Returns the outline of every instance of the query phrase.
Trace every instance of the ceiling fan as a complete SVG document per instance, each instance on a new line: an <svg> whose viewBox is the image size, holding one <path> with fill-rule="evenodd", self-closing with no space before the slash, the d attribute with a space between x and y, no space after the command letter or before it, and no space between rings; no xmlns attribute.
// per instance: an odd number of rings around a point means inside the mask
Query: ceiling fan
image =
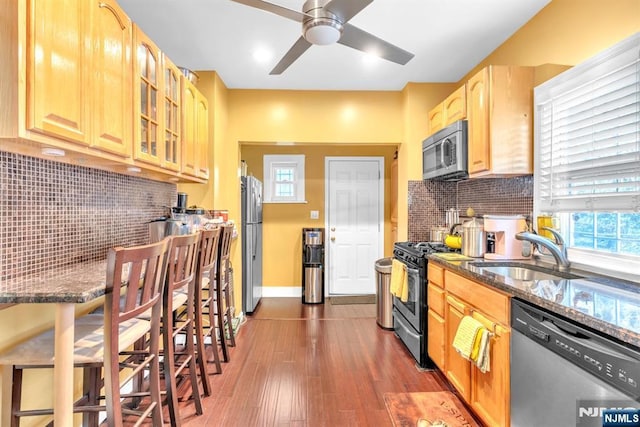
<svg viewBox="0 0 640 427"><path fill-rule="evenodd" d="M302 34L299 38L269 74L278 75L282 73L310 47L314 44L325 45L337 42L343 45L365 52L370 53L390 61L403 65L413 58L413 54L383 40L348 23L347 22L374 0L307 0L304 4L301 12L261 0L233 0L233 1L273 13L280 16L302 23Z"/></svg>

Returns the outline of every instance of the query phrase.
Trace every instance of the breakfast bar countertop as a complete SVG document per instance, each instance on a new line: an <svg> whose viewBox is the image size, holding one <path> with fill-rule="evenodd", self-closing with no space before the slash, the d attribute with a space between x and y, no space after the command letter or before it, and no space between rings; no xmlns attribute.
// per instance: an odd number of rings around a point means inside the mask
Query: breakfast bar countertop
<svg viewBox="0 0 640 427"><path fill-rule="evenodd" d="M31 277L11 279L0 283L0 303L84 303L104 295L106 280L106 260L101 260L65 266L50 270L36 277Z"/></svg>
<svg viewBox="0 0 640 427"><path fill-rule="evenodd" d="M477 263L482 263L484 259L473 259L460 256L451 258L441 257L436 254L428 255L429 262L434 262L469 279L482 283L560 315L631 345L640 348L640 284L589 273L582 271L568 271L581 278L556 280L512 281L502 275L484 272L477 268ZM549 268L549 264L526 260L517 262L542 266Z"/></svg>

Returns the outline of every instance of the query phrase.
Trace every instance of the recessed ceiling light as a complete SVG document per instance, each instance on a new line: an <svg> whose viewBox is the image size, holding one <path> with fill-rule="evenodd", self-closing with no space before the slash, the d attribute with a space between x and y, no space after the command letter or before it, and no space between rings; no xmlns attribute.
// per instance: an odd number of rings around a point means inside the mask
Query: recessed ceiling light
<svg viewBox="0 0 640 427"><path fill-rule="evenodd" d="M45 147L41 149L41 153L44 155L56 157L62 157L66 154L64 150L56 148L49 147Z"/></svg>
<svg viewBox="0 0 640 427"><path fill-rule="evenodd" d="M130 172L135 173L139 173L141 172L141 168L134 166L129 166L128 168L127 166L127 171Z"/></svg>
<svg viewBox="0 0 640 427"><path fill-rule="evenodd" d="M273 54L270 50L263 48L257 48L253 53L253 57L256 62L262 64L269 62L273 56Z"/></svg>
<svg viewBox="0 0 640 427"><path fill-rule="evenodd" d="M380 63L382 59L374 52L364 52L362 59L364 65L370 67L374 66L379 63Z"/></svg>

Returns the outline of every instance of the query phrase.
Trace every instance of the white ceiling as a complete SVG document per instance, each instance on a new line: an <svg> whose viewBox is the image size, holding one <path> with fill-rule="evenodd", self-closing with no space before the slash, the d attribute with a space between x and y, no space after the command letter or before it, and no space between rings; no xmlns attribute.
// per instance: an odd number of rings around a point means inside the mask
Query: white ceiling
<svg viewBox="0 0 640 427"><path fill-rule="evenodd" d="M348 22L416 55L404 66L376 58L372 59L363 53L340 44L325 46L312 46L281 75L268 75L270 71L301 34L301 24L283 17L228 0L118 0L124 10L178 66L196 70L215 70L228 88L335 90L400 90L409 82L457 82L552 0L375 0ZM271 0L272 3L300 11L305 0ZM272 52L272 58L259 64L252 56L259 49Z"/></svg>

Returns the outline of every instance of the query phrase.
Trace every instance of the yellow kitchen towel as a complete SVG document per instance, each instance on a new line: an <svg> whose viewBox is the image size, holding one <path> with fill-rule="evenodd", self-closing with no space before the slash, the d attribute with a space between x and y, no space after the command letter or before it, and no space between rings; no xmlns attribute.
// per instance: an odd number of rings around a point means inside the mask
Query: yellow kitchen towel
<svg viewBox="0 0 640 427"><path fill-rule="evenodd" d="M461 321L457 329L453 342L454 349L463 357L468 360L471 360L471 356L473 352L474 344L476 344L476 337L483 327L482 323L470 316L464 316Z"/></svg>
<svg viewBox="0 0 640 427"><path fill-rule="evenodd" d="M406 268L405 264L400 261L396 259L392 259L392 265L390 283L390 291L395 297L401 298L405 287L406 277Z"/></svg>

